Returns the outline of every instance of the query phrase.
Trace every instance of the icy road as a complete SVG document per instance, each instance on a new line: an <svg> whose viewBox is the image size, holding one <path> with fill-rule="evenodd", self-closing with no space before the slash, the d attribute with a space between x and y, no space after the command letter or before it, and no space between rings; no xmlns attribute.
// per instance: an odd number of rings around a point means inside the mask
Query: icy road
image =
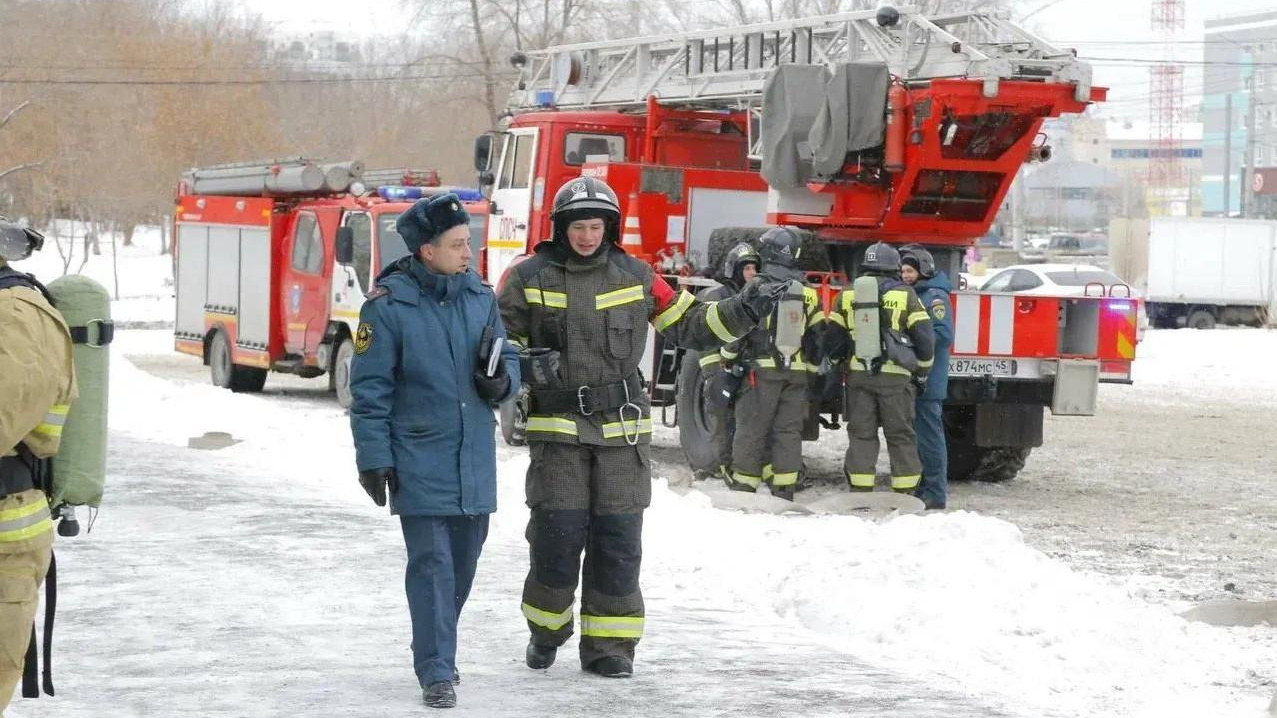
<svg viewBox="0 0 1277 718"><path fill-rule="evenodd" d="M1264 716L1277 678L1277 628L1217 628L1178 617L1193 601L1238 592L1249 598L1273 597L1274 459L1264 432L1277 399L1277 381L1258 372L1215 371L1202 332L1153 332L1146 344L1139 386L1104 388L1102 418L1049 420L1047 447L1034 454L1022 479L1005 486L959 486L949 513L876 522L854 517L782 517L715 510L700 489L676 493L665 479L680 480L672 432L657 434L665 448L645 532L644 586L651 614L632 681L608 681L580 672L570 643L553 669L539 674L521 665L526 633L517 605L526 563L521 496L526 453L501 447L501 501L461 629L459 715L488 716L1158 716ZM91 535L58 543L60 607L55 646L56 698L14 702L11 717L242 716L389 718L425 714L410 666L408 616L402 591L403 549L397 523L368 501L356 484L347 419L316 383L273 379L262 396L234 395L208 386L198 360L173 355L168 331L125 331L114 345L109 495ZM1255 331L1218 332L1241 354L1273 355L1277 335ZM216 452L187 448L188 439L209 431L229 431L239 443ZM810 458L814 471L835 471L840 442L835 435Z"/></svg>

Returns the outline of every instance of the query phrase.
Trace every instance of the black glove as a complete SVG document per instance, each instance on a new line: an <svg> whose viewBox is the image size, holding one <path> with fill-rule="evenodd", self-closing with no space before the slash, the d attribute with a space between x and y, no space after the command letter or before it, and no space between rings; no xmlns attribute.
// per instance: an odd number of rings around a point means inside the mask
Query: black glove
<svg viewBox="0 0 1277 718"><path fill-rule="evenodd" d="M913 385L916 387L918 394L922 394L926 388L928 379L927 375L913 375L912 380Z"/></svg>
<svg viewBox="0 0 1277 718"><path fill-rule="evenodd" d="M524 383L534 388L557 388L562 386L560 379L560 353L556 350L540 347L531 347L519 351L520 368Z"/></svg>
<svg viewBox="0 0 1277 718"><path fill-rule="evenodd" d="M713 409L719 411L727 409L734 400L741 386L744 372L744 368L737 364L725 363L721 371L713 374L707 379L705 389L706 402Z"/></svg>
<svg viewBox="0 0 1277 718"><path fill-rule="evenodd" d="M496 365L496 374L491 377L487 376L484 370L478 368L473 375L476 391L481 398L489 404L497 404L507 393L510 386L510 378L502 361Z"/></svg>
<svg viewBox="0 0 1277 718"><path fill-rule="evenodd" d="M788 281L756 279L746 285L739 295L742 303L743 308L752 321L757 322L771 314L780 298L788 288Z"/></svg>
<svg viewBox="0 0 1277 718"><path fill-rule="evenodd" d="M387 485L391 494L397 493L398 487L397 473L394 468L381 468L359 472L359 482L377 506L381 507L387 504Z"/></svg>

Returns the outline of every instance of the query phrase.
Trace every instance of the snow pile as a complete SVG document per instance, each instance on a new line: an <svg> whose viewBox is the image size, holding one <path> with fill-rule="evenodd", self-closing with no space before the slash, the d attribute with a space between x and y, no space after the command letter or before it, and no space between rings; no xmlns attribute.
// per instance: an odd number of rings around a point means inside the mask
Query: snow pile
<svg viewBox="0 0 1277 718"><path fill-rule="evenodd" d="M1269 629L1223 630L1183 621L1165 608L1152 606L1092 575L1081 574L1025 545L1018 529L1009 523L965 512L900 518L880 524L853 517L780 517L712 512L703 496L659 492L646 531L647 574L679 579L688 591L712 591L731 603L747 625L750 616L764 610L787 616L834 648L881 667L916 675L919 681L984 696L1001 695L1008 704L1051 715L1171 716L1244 715L1263 707L1264 697L1235 688L1259 671L1274 675L1277 643Z"/></svg>

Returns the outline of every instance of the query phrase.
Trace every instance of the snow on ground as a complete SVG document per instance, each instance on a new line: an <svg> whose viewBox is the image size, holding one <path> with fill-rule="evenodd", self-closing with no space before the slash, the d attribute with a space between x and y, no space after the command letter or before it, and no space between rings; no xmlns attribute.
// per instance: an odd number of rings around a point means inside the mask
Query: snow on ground
<svg viewBox="0 0 1277 718"><path fill-rule="evenodd" d="M500 503L462 630L460 715L646 715L1157 716L1261 716L1277 673L1277 643L1272 628L1224 629L1186 622L1116 578L1076 571L1030 547L1012 523L964 511L877 522L856 517L777 517L715 510L701 492L675 493L659 478L646 520L644 581L651 619L632 681L603 681L578 672L571 643L546 675L522 667L523 628L517 597L527 565L522 494L525 451L500 447ZM9 716L403 716L422 714L412 672L402 585L403 549L396 523L369 502L356 483L348 421L336 404L301 397L236 395L209 386L172 382L137 369L128 357L172 352L167 331L123 331L113 347L110 472L107 501L91 535L59 543L61 606L55 657L58 698L16 703ZM1257 358L1272 355L1277 335L1261 330L1152 331L1141 346L1135 387L1107 387L1136 402L1275 401L1277 382ZM122 274L121 295L168 306L161 262L142 251ZM186 448L188 439L208 431L229 431L240 443L218 452ZM118 320L148 319L154 306L120 303Z"/></svg>
<svg viewBox="0 0 1277 718"><path fill-rule="evenodd" d="M121 317L135 325L154 326L167 323L171 326L175 316L171 255L159 254L161 238L159 227L139 226L133 237L133 246L123 246L117 235L117 247L112 247L111 234L99 236L100 255L85 252L83 237L85 230L84 224L59 221L47 231L44 248L27 259L13 264L16 269L33 274L46 285L65 273L89 276L102 285L114 299L112 310L118 322ZM115 294L117 274L119 282L118 299Z"/></svg>

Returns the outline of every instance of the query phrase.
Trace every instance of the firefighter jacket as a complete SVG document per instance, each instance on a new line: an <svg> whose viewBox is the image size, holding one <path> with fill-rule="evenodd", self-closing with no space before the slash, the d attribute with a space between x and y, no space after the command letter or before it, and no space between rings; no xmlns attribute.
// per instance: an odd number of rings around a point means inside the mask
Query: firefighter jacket
<svg viewBox="0 0 1277 718"><path fill-rule="evenodd" d="M739 361L754 369L765 370L789 370L815 373L819 370L821 325L826 321L817 290L804 284L803 290L804 308L804 322L802 347L786 366L775 346L776 322L781 310L779 305L762 324L751 329L745 337L722 348L719 353L724 361Z"/></svg>
<svg viewBox="0 0 1277 718"><path fill-rule="evenodd" d="M496 511L495 417L492 408L477 394L473 379L483 330L490 325L499 336L504 336L492 291L472 271L454 275L435 274L414 258L405 258L387 267L362 308L351 368L352 405L349 409L359 471L393 467L398 475L399 489L391 495L392 512L399 515L434 516L486 514ZM507 398L519 389L519 367L512 347L502 357L512 383Z"/></svg>
<svg viewBox="0 0 1277 718"><path fill-rule="evenodd" d="M0 397L0 455L6 461L16 461L20 443L34 456L42 459L53 456L59 449L62 431L70 405L77 394L70 333L63 319L38 289L24 283L0 289ZM33 490L0 499L0 553L13 553L36 549L49 545L52 540L52 526L47 501ZM17 274L0 261L0 276Z"/></svg>
<svg viewBox="0 0 1277 718"><path fill-rule="evenodd" d="M928 313L912 288L894 277L881 277L878 282L880 313L880 334L892 331L903 333L911 340L918 362L918 374L925 375L931 368L934 358L935 336ZM884 337L862 337L857 335L853 305L855 301L854 287L848 286L835 299L835 310L830 317L831 324L838 328L831 343L830 354L837 357L848 356L848 371L871 371L873 367L868 367L853 355L856 341L885 341ZM887 359L880 366L881 373L912 375L909 370Z"/></svg>
<svg viewBox="0 0 1277 718"><path fill-rule="evenodd" d="M953 320L950 294L953 288L948 277L944 272L938 272L935 277L920 280L914 287L921 302L930 316L935 336L935 350L934 363L928 377L926 386L918 398L923 401L944 401L947 396L948 370L948 361L953 338Z"/></svg>
<svg viewBox="0 0 1277 718"><path fill-rule="evenodd" d="M583 260L556 242L542 242L532 256L511 268L499 296L502 318L512 339L529 348L548 348L560 353L557 386L540 386L530 378L531 400L526 432L529 440L608 446L650 442L650 403L638 371L646 347L648 323L673 343L691 349L712 350L743 335L753 324L738 296L713 303L699 301L686 291L676 292L648 266L613 244L597 256ZM539 396L551 396L581 396L586 411L568 409L557 403L552 411L543 410ZM591 398L621 393L628 398L628 406L590 411Z"/></svg>

